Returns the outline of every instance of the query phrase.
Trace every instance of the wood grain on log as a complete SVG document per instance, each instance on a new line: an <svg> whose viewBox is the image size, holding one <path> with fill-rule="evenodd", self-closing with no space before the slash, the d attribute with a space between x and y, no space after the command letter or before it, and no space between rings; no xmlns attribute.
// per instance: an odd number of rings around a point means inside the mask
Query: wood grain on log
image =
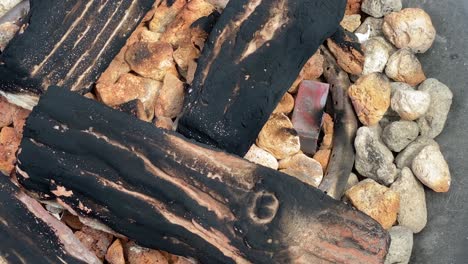
<svg viewBox="0 0 468 264"><path fill-rule="evenodd" d="M188 137L242 156L247 152L265 123L284 94L295 80L308 58L310 58L324 40L335 32L344 13L346 0L276 0L272 1L262 0L237 0L229 2L210 35L199 61L194 81L185 104L185 109L178 128L179 132Z"/></svg>
<svg viewBox="0 0 468 264"><path fill-rule="evenodd" d="M333 104L334 118L334 125L333 146L329 164L325 175L319 187L322 190L332 197L339 200L343 194L350 174L354 165L355 154L354 151L354 141L357 129L357 119L350 100L348 96L348 89L351 84L348 74L338 66L334 57L323 45L320 50L325 59L324 64L324 75L331 88L330 87Z"/></svg>
<svg viewBox="0 0 468 264"><path fill-rule="evenodd" d="M35 263L39 264L56 263L101 263L99 259L92 253L85 248L69 228L51 215L35 200L31 198L22 192L12 183L8 177L0 175L0 236L1 240L0 247L0 263Z"/></svg>
<svg viewBox="0 0 468 264"><path fill-rule="evenodd" d="M16 36L9 44L0 57L0 92L11 102L29 109L37 102L37 97L45 91L49 85L63 85L74 91L89 90L98 77L106 68L122 47L130 34L144 16L151 8L155 0L120 0L116 1L84 0L73 1L53 0L31 0L31 7L29 21L24 32Z"/></svg>
<svg viewBox="0 0 468 264"><path fill-rule="evenodd" d="M283 173L251 163L235 156L187 140L172 132L156 128L152 125L61 88L51 86L34 109L27 122L19 152L17 171L18 180L27 189L36 193L43 199L55 199L79 215L97 219L111 228L144 246L164 250L178 255L194 257L204 263L326 263L331 262L354 263L382 263L388 249L389 237L379 224L367 216L338 201L333 200L319 190Z"/></svg>

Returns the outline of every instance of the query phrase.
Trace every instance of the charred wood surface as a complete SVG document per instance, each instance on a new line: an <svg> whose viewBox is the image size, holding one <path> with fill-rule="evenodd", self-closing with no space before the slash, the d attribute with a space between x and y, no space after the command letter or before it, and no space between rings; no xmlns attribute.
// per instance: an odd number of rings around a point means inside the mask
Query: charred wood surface
<svg viewBox="0 0 468 264"><path fill-rule="evenodd" d="M90 89L92 85L120 50L133 30L154 4L155 0L118 0L114 1L86 0L71 1L55 0L31 0L31 7L27 26L23 33L17 35L9 44L0 57L0 93L7 94L10 101L29 106L34 103L33 98L26 102L26 95L33 96L42 94L49 85L62 85L74 91Z"/></svg>
<svg viewBox="0 0 468 264"><path fill-rule="evenodd" d="M39 264L58 263L100 263L96 256L85 248L69 228L48 213L39 203L22 192L12 183L8 177L0 175L0 236L1 240L0 247L0 263L35 263Z"/></svg>
<svg viewBox="0 0 468 264"><path fill-rule="evenodd" d="M229 2L211 33L199 61L194 81L186 101L184 113L179 123L178 131L188 137L242 156L246 153L279 101L295 80L304 65L324 40L336 31L343 15L346 0L271 0L237 0Z"/></svg>
<svg viewBox="0 0 468 264"><path fill-rule="evenodd" d="M35 107L26 124L18 158L17 177L22 185L43 199L54 199L79 215L96 219L118 232L147 247L160 249L179 255L194 257L205 263L382 263L389 244L389 236L376 221L346 205L332 199L319 190L301 182L295 178L271 169L254 164L230 154L187 140L173 132L159 129L150 124L61 88L51 87Z"/></svg>
<svg viewBox="0 0 468 264"><path fill-rule="evenodd" d="M330 89L333 103L334 119L334 127L333 146L329 164L323 179L319 187L322 191L326 192L332 197L339 200L343 194L350 174L354 165L355 158L354 145L353 146L358 124L348 93L348 89L351 84L348 74L339 67L334 57L326 48L322 46L320 51L324 57L324 75L327 81L330 85Z"/></svg>

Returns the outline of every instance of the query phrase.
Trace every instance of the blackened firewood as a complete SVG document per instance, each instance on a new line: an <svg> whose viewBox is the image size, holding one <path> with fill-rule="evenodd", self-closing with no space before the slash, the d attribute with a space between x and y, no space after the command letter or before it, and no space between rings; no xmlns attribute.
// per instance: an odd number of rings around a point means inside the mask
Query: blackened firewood
<svg viewBox="0 0 468 264"><path fill-rule="evenodd" d="M69 1L57 0L31 0L31 7L28 24L24 32L13 39L0 57L0 92L11 102L29 109L37 102L37 97L45 91L48 86L56 84L68 87L73 91L89 90L98 77L106 68L125 43L130 34L154 3L154 0L118 0L114 1L88 0Z"/></svg>
<svg viewBox="0 0 468 264"><path fill-rule="evenodd" d="M328 168L319 188L335 199L341 199L354 164L355 156L353 145L357 129L357 119L348 96L348 89L351 84L348 74L339 67L331 53L322 45L321 52L324 57L324 75L331 88L331 92L333 104L334 119L334 124L333 147Z"/></svg>
<svg viewBox="0 0 468 264"><path fill-rule="evenodd" d="M295 80L304 65L324 40L335 32L343 15L346 0L236 0L228 3L212 32L200 58L192 87L186 100L184 113L179 122L178 131L188 137L242 156L246 153L281 98Z"/></svg>
<svg viewBox="0 0 468 264"><path fill-rule="evenodd" d="M389 237L379 224L367 216L338 201L331 199L319 190L281 172L257 165L232 155L187 140L170 131L159 129L147 123L61 88L51 87L34 109L27 122L19 152L18 179L25 188L34 192L44 199L56 199L81 216L97 219L112 229L147 247L161 249L178 255L194 257L204 263L322 263L326 262L361 263L382 263L388 247Z"/></svg>
<svg viewBox="0 0 468 264"><path fill-rule="evenodd" d="M101 263L99 259L81 244L70 229L61 222L48 213L39 203L22 192L12 183L8 177L0 175L0 236L1 240L0 247L0 263L35 263L39 264L60 263Z"/></svg>

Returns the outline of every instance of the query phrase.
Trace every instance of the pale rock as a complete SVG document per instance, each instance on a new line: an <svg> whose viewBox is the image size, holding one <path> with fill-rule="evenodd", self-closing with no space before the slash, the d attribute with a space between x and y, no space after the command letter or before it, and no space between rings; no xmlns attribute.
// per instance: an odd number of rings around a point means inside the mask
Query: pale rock
<svg viewBox="0 0 468 264"><path fill-rule="evenodd" d="M142 27L140 31L136 33L138 33L138 37L139 41L146 42L156 42L160 40L161 34L161 33L154 32L149 30L145 27Z"/></svg>
<svg viewBox="0 0 468 264"><path fill-rule="evenodd" d="M173 55L174 60L178 66L180 71L184 77L186 77L188 72L189 66L190 63L196 61L196 60L200 55L200 51L191 43L178 47L174 52Z"/></svg>
<svg viewBox="0 0 468 264"><path fill-rule="evenodd" d="M294 104L295 102L293 97L290 93L286 93L282 98L281 100L273 112L274 113L283 113L287 115L292 112L292 111L294 108Z"/></svg>
<svg viewBox="0 0 468 264"><path fill-rule="evenodd" d="M388 185L394 182L397 172L396 166L393 163L394 159L393 154L385 145L381 140L378 126L371 128L364 126L358 129L354 145L356 150L356 155L355 166L360 175L370 178Z"/></svg>
<svg viewBox="0 0 468 264"><path fill-rule="evenodd" d="M285 114L280 113L271 115L269 119L260 132L256 142L256 145L265 150L271 153L275 158L279 159L283 159L290 156L294 155L300 151L300 140L298 135L296 131L294 130L293 125L289 118Z"/></svg>
<svg viewBox="0 0 468 264"><path fill-rule="evenodd" d="M453 94L449 88L445 85L437 80L432 78L427 80L419 86L418 90L420 91L429 93L431 98L431 102L428 110L423 117L422 117L417 121L421 131L421 135L433 138L437 137L442 131L445 125L452 103L453 98Z"/></svg>
<svg viewBox="0 0 468 264"><path fill-rule="evenodd" d="M140 264L144 263L159 264L169 264L167 259L160 251L139 246L133 242L128 242L130 243L126 243L125 251L127 258L129 264Z"/></svg>
<svg viewBox="0 0 468 264"><path fill-rule="evenodd" d="M15 24L11 22L6 22L2 24L0 24L0 52L1 52L5 49L8 44L13 38L16 34L20 27Z"/></svg>
<svg viewBox="0 0 468 264"><path fill-rule="evenodd" d="M358 36L367 36L366 40L375 37L383 37L384 35L382 29L383 22L383 18L381 18L367 17L361 25L353 32Z"/></svg>
<svg viewBox="0 0 468 264"><path fill-rule="evenodd" d="M1 17L5 14L11 9L21 2L21 0L2 0L0 3L0 17Z"/></svg>
<svg viewBox="0 0 468 264"><path fill-rule="evenodd" d="M125 54L125 61L129 64L131 69L140 75L149 78L159 81L163 80L165 75L169 72L174 74L177 72L173 56L173 50L170 44L163 42L137 42L130 46L129 46Z"/></svg>
<svg viewBox="0 0 468 264"><path fill-rule="evenodd" d="M115 106L123 104L133 100L138 99L142 102L147 116L151 118L154 116L154 109L156 101L156 98L161 87L161 82L147 78L139 77L130 73L126 73L121 76L115 84L100 83L96 85L96 92L99 99L105 104L109 106Z"/></svg>
<svg viewBox="0 0 468 264"><path fill-rule="evenodd" d="M427 220L427 211L425 193L424 187L416 178L408 167L406 167L401 170L400 175L390 188L400 195L400 209L398 213L398 218L397 218L399 225L409 228L414 233L418 233L426 226Z"/></svg>
<svg viewBox="0 0 468 264"><path fill-rule="evenodd" d="M425 115L429 109L431 102L431 97L429 93L424 91L417 91L410 88L406 90L402 89L396 90L392 96L391 103L391 109L397 113L404 120L415 120Z"/></svg>
<svg viewBox="0 0 468 264"><path fill-rule="evenodd" d="M126 74L124 73L129 73L131 69L127 62L125 60L125 51L129 48L125 45L116 57L115 57L107 68L100 76L97 82L97 85L111 85L117 82L121 75Z"/></svg>
<svg viewBox="0 0 468 264"><path fill-rule="evenodd" d="M400 205L399 194L386 187L379 184L371 179L366 179L355 185L345 192L346 197L356 208L369 216L381 224L384 229L390 229L396 221Z"/></svg>
<svg viewBox="0 0 468 264"><path fill-rule="evenodd" d="M383 117L390 105L391 90L389 81L384 75L376 73L365 75L359 78L356 83L349 88L348 93L352 101L354 108L359 119L364 125L368 125L370 126L378 123Z"/></svg>
<svg viewBox="0 0 468 264"><path fill-rule="evenodd" d="M424 10L417 8L407 8L398 12L394 12L385 16L383 25L382 26L383 31L387 39L398 48L410 48L415 53L425 53L432 45L436 36L436 31L433 25L430 17Z"/></svg>
<svg viewBox="0 0 468 264"><path fill-rule="evenodd" d="M410 121L406 121L398 121L391 123L384 128L382 135L382 139L389 149L395 152L399 152L402 150L418 137L419 133L419 129L418 125L414 122Z"/></svg>
<svg viewBox="0 0 468 264"><path fill-rule="evenodd" d="M433 139L422 136L421 136L411 143L401 152L397 155L395 159L395 163L399 169L401 169L405 167L411 167L413 161L416 156L420 153L423 148L430 145L438 147L439 146L436 141L433 140Z"/></svg>
<svg viewBox="0 0 468 264"><path fill-rule="evenodd" d="M390 236L391 240L390 246L384 264L396 264L394 263L403 264L408 264L410 260L411 255L413 246L413 234L410 229L402 226L393 226L389 231Z"/></svg>
<svg viewBox="0 0 468 264"><path fill-rule="evenodd" d="M386 75L390 78L396 81L404 82L412 86L416 86L425 80L426 78L421 64L415 55L408 49L402 49L392 54L389 59L385 71Z"/></svg>
<svg viewBox="0 0 468 264"><path fill-rule="evenodd" d="M3 127L0 132L0 172L6 175L10 175L14 168L14 164L16 163L16 153L20 144L21 138L20 136L13 127Z"/></svg>
<svg viewBox="0 0 468 264"><path fill-rule="evenodd" d="M162 87L156 100L155 112L156 116L162 116L172 118L176 117L182 112L185 94L184 84L175 76L169 73L170 74L166 74Z"/></svg>
<svg viewBox="0 0 468 264"><path fill-rule="evenodd" d="M272 154L267 151L260 148L254 144L253 144L249 150L244 157L246 159L254 163L277 170L278 168L278 162L276 159Z"/></svg>
<svg viewBox="0 0 468 264"><path fill-rule="evenodd" d="M341 26L348 31L353 32L361 25L361 15L357 14L354 14L350 15L345 15L344 17L340 23Z"/></svg>
<svg viewBox="0 0 468 264"><path fill-rule="evenodd" d="M390 57L394 51L394 47L382 37L375 37L370 39L363 44L363 48L365 56L364 66L362 75L366 75L372 73L379 72L377 73L382 73Z"/></svg>
<svg viewBox="0 0 468 264"><path fill-rule="evenodd" d="M105 256L105 260L110 264L125 264L125 260L123 247L121 242L120 239L116 239L108 249L108 250Z"/></svg>
<svg viewBox="0 0 468 264"><path fill-rule="evenodd" d="M91 251L95 253L98 258L102 260L104 257L110 244L111 244L113 236L104 232L97 230L91 228L85 225L80 231L75 232L75 236L80 240L83 245Z"/></svg>
<svg viewBox="0 0 468 264"><path fill-rule="evenodd" d="M448 165L439 147L430 145L423 148L419 154L415 157L412 163L412 170L415 175L422 183L436 192L448 192L451 184L451 177Z"/></svg>
<svg viewBox="0 0 468 264"><path fill-rule="evenodd" d="M306 62L306 63L303 67L299 75L294 82L288 91L290 93L294 94L298 91L300 83L304 80L314 80L320 77L323 73L323 68L324 58L322 54L318 51Z"/></svg>
<svg viewBox="0 0 468 264"><path fill-rule="evenodd" d="M374 17L378 18L383 17L383 16L395 11L400 11L402 8L402 0L364 0L362 1L361 10L364 12Z"/></svg>
<svg viewBox="0 0 468 264"><path fill-rule="evenodd" d="M18 110L18 107L8 102L7 99L2 96L0 96L0 128L7 126L8 126L13 123L13 118L15 114Z"/></svg>
<svg viewBox="0 0 468 264"><path fill-rule="evenodd" d="M305 155L305 154L300 153L295 155L279 161L279 167L280 171L295 177L302 181L311 185L317 188L321 182L323 178L323 172L322 167L319 162Z"/></svg>

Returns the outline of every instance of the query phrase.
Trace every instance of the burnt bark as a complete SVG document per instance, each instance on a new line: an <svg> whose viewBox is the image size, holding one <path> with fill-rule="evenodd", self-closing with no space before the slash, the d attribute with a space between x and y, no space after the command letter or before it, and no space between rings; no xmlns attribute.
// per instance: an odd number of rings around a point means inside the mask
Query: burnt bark
<svg viewBox="0 0 468 264"><path fill-rule="evenodd" d="M26 29L11 41L0 57L0 94L4 94L11 102L30 109L37 101L37 97L45 91L49 85L62 85L74 91L89 90L98 77L107 67L123 46L131 33L154 4L155 0L120 0L116 1L84 0L73 1L53 0L30 0L31 7Z"/></svg>
<svg viewBox="0 0 468 264"><path fill-rule="evenodd" d="M49 214L37 201L29 197L13 184L8 177L0 175L0 236L1 240L0 247L0 263L36 263L40 264L55 263L100 263L96 256L85 248L78 239L74 237L73 233L69 228Z"/></svg>
<svg viewBox="0 0 468 264"><path fill-rule="evenodd" d="M332 151L328 167L323 179L319 187L323 191L335 199L341 199L345 189L350 174L353 168L355 159L354 144L353 146L358 124L356 116L348 94L348 89L351 84L348 74L339 67L334 57L323 45L320 50L324 58L324 75L327 81L330 85L330 89L333 103L334 130Z"/></svg>
<svg viewBox="0 0 468 264"><path fill-rule="evenodd" d="M246 153L279 101L295 80L304 65L324 40L335 32L344 13L346 0L299 0L295 1L285 0L237 0L229 2L210 35L199 61L193 84L186 99L184 112L179 122L178 131L184 135L203 143L211 145L242 156Z"/></svg>
<svg viewBox="0 0 468 264"><path fill-rule="evenodd" d="M51 87L34 109L27 121L18 157L17 176L20 183L43 199L54 199L79 215L96 219L118 232L146 247L161 249L178 255L198 258L202 263L324 263L331 262L354 263L383 263L389 244L389 236L376 221L349 206L332 199L319 190L283 173L254 164L230 154L187 140L175 133L157 128L150 124L61 88Z"/></svg>

